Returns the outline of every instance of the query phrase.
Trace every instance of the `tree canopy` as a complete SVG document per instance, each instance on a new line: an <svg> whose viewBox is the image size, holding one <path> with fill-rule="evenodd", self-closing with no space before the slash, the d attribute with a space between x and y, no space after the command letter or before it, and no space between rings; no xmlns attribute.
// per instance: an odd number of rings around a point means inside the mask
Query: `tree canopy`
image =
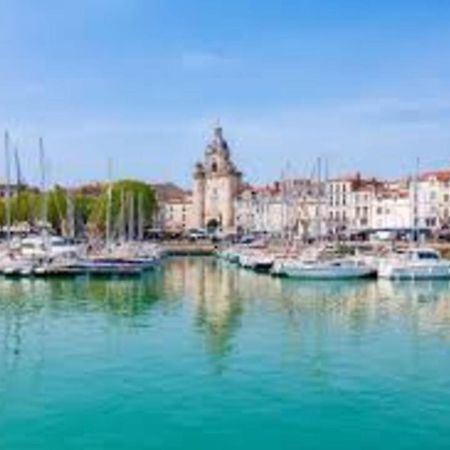
<svg viewBox="0 0 450 450"><path fill-rule="evenodd" d="M70 191L63 187L56 186L46 193L40 193L35 190L22 189L12 195L10 200L11 224L27 223L35 227L45 219L57 233L67 233L71 228L79 234L83 234L88 230L100 234L104 234L106 229L106 220L109 201L109 191L111 191L110 223L112 231L117 234L122 229L129 230L131 226L135 235L140 225L143 228L151 225L157 208L155 193L152 187L143 182L135 180L122 180L109 185L105 184L100 196L96 196ZM5 226L7 219L6 197L0 200L0 225Z"/></svg>

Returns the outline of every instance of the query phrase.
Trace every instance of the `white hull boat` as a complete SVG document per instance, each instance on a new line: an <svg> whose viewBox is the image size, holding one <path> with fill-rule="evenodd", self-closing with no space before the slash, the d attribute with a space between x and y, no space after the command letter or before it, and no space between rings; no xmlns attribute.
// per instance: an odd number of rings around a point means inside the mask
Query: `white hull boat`
<svg viewBox="0 0 450 450"><path fill-rule="evenodd" d="M403 253L395 254L381 259L378 268L379 277L394 280L422 280L445 279L450 279L450 261L443 260L438 252L432 249L413 249Z"/></svg>
<svg viewBox="0 0 450 450"><path fill-rule="evenodd" d="M261 253L255 254L245 254L240 256L240 265L245 268L253 270L257 272L270 272L273 266L274 262L274 258L272 255Z"/></svg>
<svg viewBox="0 0 450 450"><path fill-rule="evenodd" d="M292 260L284 262L280 261L275 264L274 269L274 274L293 278L309 280L335 280L352 279L371 278L376 276L376 269L368 265L361 261L345 259L333 259L323 261L319 260L315 261Z"/></svg>

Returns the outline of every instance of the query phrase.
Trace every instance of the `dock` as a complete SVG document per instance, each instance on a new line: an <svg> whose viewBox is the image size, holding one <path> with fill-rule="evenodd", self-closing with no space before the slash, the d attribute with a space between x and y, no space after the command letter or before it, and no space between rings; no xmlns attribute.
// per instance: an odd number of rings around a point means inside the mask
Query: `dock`
<svg viewBox="0 0 450 450"><path fill-rule="evenodd" d="M217 250L217 246L212 243L208 242L195 242L175 241L162 244L162 248L165 255L170 256L213 256Z"/></svg>

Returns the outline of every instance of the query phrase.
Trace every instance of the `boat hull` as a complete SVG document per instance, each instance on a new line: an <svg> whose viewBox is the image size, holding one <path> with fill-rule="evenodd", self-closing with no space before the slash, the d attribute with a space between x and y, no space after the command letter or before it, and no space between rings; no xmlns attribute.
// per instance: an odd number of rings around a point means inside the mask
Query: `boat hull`
<svg viewBox="0 0 450 450"><path fill-rule="evenodd" d="M385 278L393 280L443 280L450 279L450 265L437 265L432 267L422 266L393 267L381 268L379 272L380 278Z"/></svg>
<svg viewBox="0 0 450 450"><path fill-rule="evenodd" d="M291 265L283 268L277 275L283 275L292 278L309 280L338 280L353 279L376 278L377 272L374 268L366 266L357 266L311 265Z"/></svg>

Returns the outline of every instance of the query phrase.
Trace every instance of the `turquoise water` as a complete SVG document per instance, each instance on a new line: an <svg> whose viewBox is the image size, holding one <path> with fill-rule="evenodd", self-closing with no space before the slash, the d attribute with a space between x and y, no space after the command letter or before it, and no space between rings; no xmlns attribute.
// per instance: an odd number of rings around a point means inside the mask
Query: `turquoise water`
<svg viewBox="0 0 450 450"><path fill-rule="evenodd" d="M442 449L450 449L450 287L449 283L392 284L387 282L313 283L274 279L231 268L209 259L173 259L160 271L140 280L14 281L0 280L0 449L197 449Z"/></svg>

